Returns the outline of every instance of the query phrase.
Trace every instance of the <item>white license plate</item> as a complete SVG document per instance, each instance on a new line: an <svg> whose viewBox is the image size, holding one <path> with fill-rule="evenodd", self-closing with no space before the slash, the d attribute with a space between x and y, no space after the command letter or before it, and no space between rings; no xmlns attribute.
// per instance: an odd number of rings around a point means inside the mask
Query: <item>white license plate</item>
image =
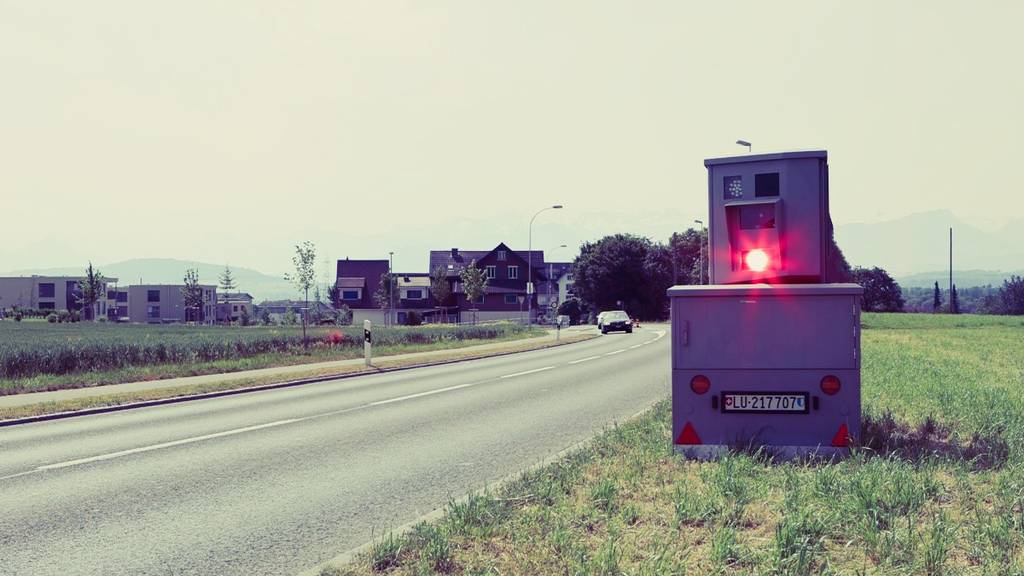
<svg viewBox="0 0 1024 576"><path fill-rule="evenodd" d="M723 392L721 400L722 412L729 413L808 413L808 393L775 393Z"/></svg>

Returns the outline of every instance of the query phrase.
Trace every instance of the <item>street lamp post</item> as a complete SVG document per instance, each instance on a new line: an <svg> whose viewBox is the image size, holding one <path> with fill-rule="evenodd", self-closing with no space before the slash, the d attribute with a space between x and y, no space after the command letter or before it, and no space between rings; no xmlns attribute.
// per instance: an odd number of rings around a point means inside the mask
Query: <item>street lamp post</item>
<svg viewBox="0 0 1024 576"><path fill-rule="evenodd" d="M393 262L393 251L389 251L389 258L388 279L389 283L389 311L388 318L389 322L393 327L394 323L394 285Z"/></svg>
<svg viewBox="0 0 1024 576"><path fill-rule="evenodd" d="M703 239L699 238L699 245L698 249L699 259L699 284L703 285L704 264L703 261L703 251L704 245ZM699 231L702 233L704 229L704 222L698 219L693 221L701 227Z"/></svg>
<svg viewBox="0 0 1024 576"><path fill-rule="evenodd" d="M534 214L530 221L528 239L528 272L527 295L527 321L528 325L532 325L532 296L534 291L532 281L532 226L534 221L539 214L550 209L560 209L564 207L560 204L543 208Z"/></svg>

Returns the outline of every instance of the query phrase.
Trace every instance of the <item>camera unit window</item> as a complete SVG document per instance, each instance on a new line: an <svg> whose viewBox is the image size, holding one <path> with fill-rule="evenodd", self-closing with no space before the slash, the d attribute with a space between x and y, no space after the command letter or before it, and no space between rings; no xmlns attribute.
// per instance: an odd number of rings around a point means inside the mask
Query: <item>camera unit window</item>
<svg viewBox="0 0 1024 576"><path fill-rule="evenodd" d="M775 228L775 203L768 204L758 204L741 206L739 213L740 228L746 230L769 229Z"/></svg>
<svg viewBox="0 0 1024 576"><path fill-rule="evenodd" d="M779 173L775 172L771 173L755 174L755 197L775 197L779 196L780 186Z"/></svg>
<svg viewBox="0 0 1024 576"><path fill-rule="evenodd" d="M739 199L743 198L743 191L742 176L725 176L723 182L724 197L726 200Z"/></svg>

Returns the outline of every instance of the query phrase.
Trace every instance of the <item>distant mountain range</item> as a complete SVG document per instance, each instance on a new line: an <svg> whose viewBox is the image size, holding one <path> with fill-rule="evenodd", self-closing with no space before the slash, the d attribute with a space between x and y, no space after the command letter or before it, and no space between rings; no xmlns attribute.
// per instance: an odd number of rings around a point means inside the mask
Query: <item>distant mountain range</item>
<svg viewBox="0 0 1024 576"><path fill-rule="evenodd" d="M883 267L904 286L932 286L937 280L942 287L948 283L949 227L954 228L954 282L961 288L988 285L998 286L1012 274L1024 276L1024 219L1019 219L995 231L984 231L963 222L946 210L917 213L894 220L876 223L838 225L835 238L852 266ZM144 283L181 283L186 268L197 268L201 282L217 284L224 265L165 258L139 258L98 266L104 274L118 278L121 285ZM251 293L256 300L297 298L297 291L280 275L265 274L254 269L231 266L239 289ZM512 232L490 229L482 222L463 222L462 228L449 231L448 241L434 242L440 246L480 249L491 247L503 238L515 236ZM391 246L397 243L406 254L422 254L423 266L411 266L407 271L425 271L428 248L423 248L420 241L394 234L376 240ZM610 231L586 226L559 224L565 226L547 234L551 237L597 237ZM81 275L82 267L14 270L12 275ZM667 221L657 229L665 235L656 240L665 241L671 230L684 231L687 225L674 226ZM572 261L576 246L550 254L554 259ZM327 261L327 274L333 276L333 259ZM346 251L324 251L342 257Z"/></svg>
<svg viewBox="0 0 1024 576"><path fill-rule="evenodd" d="M949 250L949 229L953 227L953 258L954 282L960 287L965 287L990 284L998 285L1014 271L1019 275L1024 268L1024 219L1014 221L994 232L983 231L958 219L948 211L940 210L914 214L890 221L866 224L849 224L836 226L836 240L851 265L867 267L877 266L885 269L903 284L910 286L929 286L938 280L941 286L948 282Z"/></svg>
<svg viewBox="0 0 1024 576"><path fill-rule="evenodd" d="M196 268L201 283L219 284L219 278L224 269L224 265L204 263L165 258L143 258L123 261L96 267L106 276L118 278L119 285L150 284L181 284L187 268ZM257 302L276 299L293 299L298 297L298 293L291 284L280 276L268 275L252 269L232 266L231 268L238 290L252 295ZM82 275L82 268L61 267L45 269L15 270L12 275Z"/></svg>

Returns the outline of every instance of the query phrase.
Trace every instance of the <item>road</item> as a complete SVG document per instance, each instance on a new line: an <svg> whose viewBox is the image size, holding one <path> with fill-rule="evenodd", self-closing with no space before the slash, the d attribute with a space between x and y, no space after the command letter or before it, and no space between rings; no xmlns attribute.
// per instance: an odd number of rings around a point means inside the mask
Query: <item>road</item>
<svg viewBox="0 0 1024 576"><path fill-rule="evenodd" d="M459 496L506 477L587 438L614 421L621 421L669 394L669 340L664 327L646 327L629 335L616 333L580 343L540 351L193 402L24 425L0 429L0 574L37 575L294 574L307 570L394 527L405 524Z"/></svg>

